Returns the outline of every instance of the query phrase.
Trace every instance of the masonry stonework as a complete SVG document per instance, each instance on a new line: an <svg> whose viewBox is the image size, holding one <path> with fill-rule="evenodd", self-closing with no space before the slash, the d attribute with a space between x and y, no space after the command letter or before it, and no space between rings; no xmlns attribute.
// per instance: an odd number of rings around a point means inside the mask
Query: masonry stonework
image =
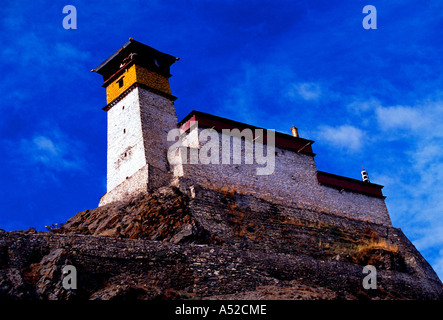
<svg viewBox="0 0 443 320"><path fill-rule="evenodd" d="M158 169L164 171L165 173L169 171L169 164L167 160L167 152L172 142L167 141L168 132L177 127L177 118L173 102L167 98L144 89L140 87L139 92L139 100L142 123L143 135L143 140L145 151L146 162Z"/></svg>
<svg viewBox="0 0 443 320"><path fill-rule="evenodd" d="M233 163L233 153L231 147L230 158L230 164L222 164L222 144L223 134L218 132L219 142L219 164L190 164L189 162L177 165L175 169L175 175L186 179L206 188L216 190L234 190L238 193L250 195L279 204L285 204L296 208L313 210L386 225L391 225L389 215L383 198L376 197L349 191L336 189L319 184L317 178L317 170L313 156L297 153L277 147L275 149L275 171L269 175L257 175L256 168L264 166L255 163L238 165ZM204 141L192 141L187 140L186 144L196 145L200 144L199 151L208 142ZM246 154L244 141L242 145L242 155ZM233 141L236 137L230 137L232 147ZM187 137L198 137L191 133ZM199 132L205 129L199 128Z"/></svg>
<svg viewBox="0 0 443 320"><path fill-rule="evenodd" d="M108 147L107 194L100 199L100 206L119 199L124 199L127 195L139 192L146 192L149 188L170 184L171 177L167 160L167 151L171 142L167 142L167 133L176 126L177 120L173 102L166 98L142 88L136 87L112 107L108 111Z"/></svg>
<svg viewBox="0 0 443 320"><path fill-rule="evenodd" d="M107 168L107 191L109 192L147 164L145 154L141 115L141 106L139 102L139 98L138 87L126 96L108 111L108 127Z"/></svg>
<svg viewBox="0 0 443 320"><path fill-rule="evenodd" d="M102 206L112 202L121 200L129 197L134 194L140 193L147 192L148 188L147 187L149 179L149 165L145 165L132 175L130 176L105 194L100 198L99 206Z"/></svg>

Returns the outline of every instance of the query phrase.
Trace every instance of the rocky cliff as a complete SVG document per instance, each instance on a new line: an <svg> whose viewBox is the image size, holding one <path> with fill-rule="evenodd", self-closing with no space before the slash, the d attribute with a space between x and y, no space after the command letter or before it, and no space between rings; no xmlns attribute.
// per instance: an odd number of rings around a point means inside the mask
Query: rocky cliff
<svg viewBox="0 0 443 320"><path fill-rule="evenodd" d="M443 299L443 285L429 265L399 229L337 216L326 213L288 207L283 204L275 204L230 190L211 190L203 188L181 189L166 186L153 192L76 214L60 228L49 232L22 231L0 232L0 298L23 299L220 299ZM77 289L64 290L62 268L66 265L74 265L77 271ZM374 265L377 271L377 289L364 289L362 283L364 276L362 268L367 265Z"/></svg>

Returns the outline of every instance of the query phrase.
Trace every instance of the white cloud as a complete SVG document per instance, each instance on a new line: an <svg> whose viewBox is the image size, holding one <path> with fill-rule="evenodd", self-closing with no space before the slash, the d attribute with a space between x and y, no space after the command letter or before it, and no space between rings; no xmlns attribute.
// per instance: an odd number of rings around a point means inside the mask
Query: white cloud
<svg viewBox="0 0 443 320"><path fill-rule="evenodd" d="M371 99L365 100L355 100L347 104L347 108L348 110L358 114L364 112L372 111L382 106L379 100L372 98Z"/></svg>
<svg viewBox="0 0 443 320"><path fill-rule="evenodd" d="M301 98L304 100L309 101L315 101L319 99L322 95L322 90L320 85L316 83L310 82L304 82L300 83L294 83L290 85L288 90L287 90L286 94L290 99L294 99Z"/></svg>
<svg viewBox="0 0 443 320"><path fill-rule="evenodd" d="M34 134L32 137L20 140L17 151L17 158L24 164L28 164L32 166L37 165L41 165L50 171L77 170L83 170L83 158L78 156L80 144L69 139L63 134L57 130L54 130L49 133L41 134Z"/></svg>
<svg viewBox="0 0 443 320"><path fill-rule="evenodd" d="M318 140L324 141L334 146L339 148L346 149L349 151L357 151L361 149L363 141L365 135L363 131L353 126L349 125L342 125L338 127L324 126L319 127L317 134Z"/></svg>
<svg viewBox="0 0 443 320"><path fill-rule="evenodd" d="M379 106L376 110L376 115L378 122L383 129L410 129L415 130L420 127L424 125L427 119L423 117L420 111L415 108L407 106L401 106L383 107Z"/></svg>
<svg viewBox="0 0 443 320"><path fill-rule="evenodd" d="M30 141L22 140L22 142L26 148L32 152L32 156L36 162L41 162L47 164L52 161L51 159L59 157L61 153L62 153L60 149L56 147L52 141L48 138L44 136L36 136Z"/></svg>
<svg viewBox="0 0 443 320"><path fill-rule="evenodd" d="M378 123L383 130L391 130L395 129L400 130L407 130L410 135L422 136L427 139L437 137L443 137L443 109L443 100L432 101L426 100L425 101L416 103L415 105L407 106L400 105L385 107L380 106L375 109L375 112Z"/></svg>
<svg viewBox="0 0 443 320"><path fill-rule="evenodd" d="M72 43L61 41L56 42L51 39L41 35L42 33L26 29L21 32L15 32L13 37L8 38L7 42L0 51L0 59L3 64L8 65L8 81L2 81L0 84L0 89L4 103L0 107L0 109L13 106L13 108L18 109L24 108L26 104L31 103L32 98L43 94L47 94L68 80L77 79L85 79L89 76L89 69L87 64L90 54L87 50L83 50L80 43ZM27 74L32 75L32 90L23 90L23 75ZM2 118L0 122L6 119Z"/></svg>

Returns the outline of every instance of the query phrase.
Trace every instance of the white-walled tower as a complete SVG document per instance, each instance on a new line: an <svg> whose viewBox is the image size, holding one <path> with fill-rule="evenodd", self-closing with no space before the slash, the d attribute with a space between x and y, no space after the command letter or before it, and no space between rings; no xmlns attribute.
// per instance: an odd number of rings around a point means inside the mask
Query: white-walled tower
<svg viewBox="0 0 443 320"><path fill-rule="evenodd" d="M115 53L93 70L103 76L107 99L107 105L103 108L107 113L107 192L100 200L100 205L123 199L129 194L140 192L145 192L151 188L169 184L171 180L171 175L167 159L167 151L170 144L167 140L167 133L177 125L177 119L173 101L177 98L172 96L168 80L170 76L170 67L177 59L170 55L158 51L137 41L131 39Z"/></svg>

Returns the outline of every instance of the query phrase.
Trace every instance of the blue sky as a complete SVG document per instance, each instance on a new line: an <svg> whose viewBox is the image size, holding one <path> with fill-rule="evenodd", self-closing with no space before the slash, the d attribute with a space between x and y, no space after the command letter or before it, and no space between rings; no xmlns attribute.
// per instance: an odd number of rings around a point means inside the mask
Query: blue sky
<svg viewBox="0 0 443 320"><path fill-rule="evenodd" d="M443 211L441 174L443 170L443 51L443 3L439 1L296 1L93 1L32 1L16 0L2 4L0 27L1 116L0 121L0 228L7 230L35 228L43 231L45 225L65 221L79 211L95 208L106 187L106 113L101 109L106 103L101 76L89 72L132 37L157 49L181 58L172 68L170 81L179 120L193 109L288 133L294 124L302 137L314 140L317 169L359 179L362 165L368 170L371 181L385 186L386 201L394 226L402 229L443 279ZM377 30L364 30L362 8L368 3L377 7ZM62 25L64 6L69 4L77 8L77 30L65 30Z"/></svg>

